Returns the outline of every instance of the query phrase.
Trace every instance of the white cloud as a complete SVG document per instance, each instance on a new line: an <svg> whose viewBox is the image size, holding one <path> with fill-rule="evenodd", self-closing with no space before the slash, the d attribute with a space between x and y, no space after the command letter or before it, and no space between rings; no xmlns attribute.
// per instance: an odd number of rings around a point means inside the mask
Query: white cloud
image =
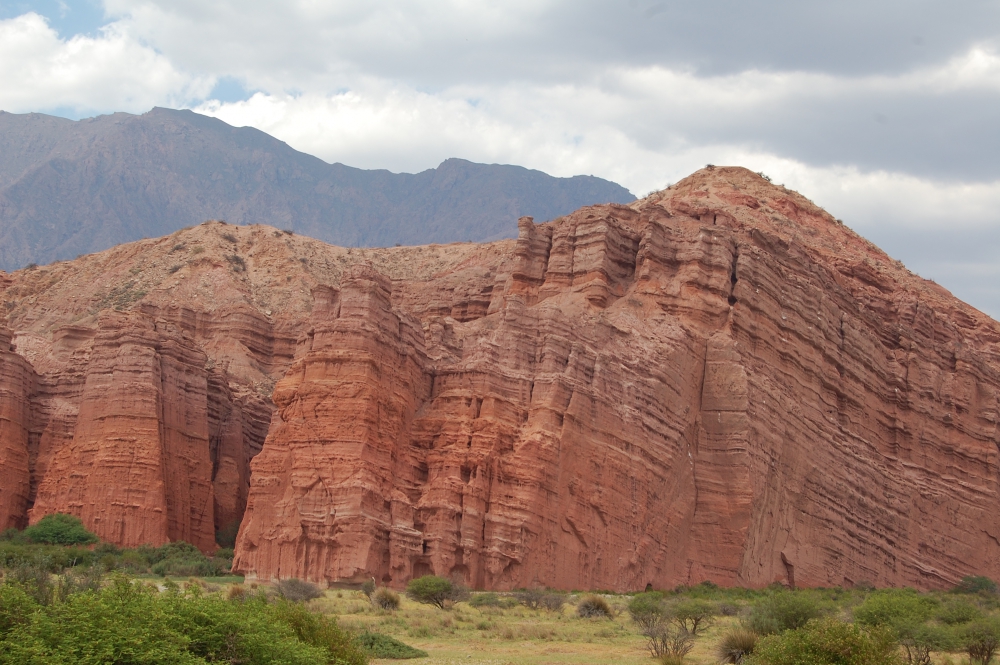
<svg viewBox="0 0 1000 665"><path fill-rule="evenodd" d="M141 44L114 24L107 25L98 37L76 36L63 41L39 14L29 13L0 22L0 108L13 112L34 111L59 107L95 111L144 111L155 105L183 104L194 97L207 95L214 83L211 78L192 77L177 70L166 57Z"/></svg>

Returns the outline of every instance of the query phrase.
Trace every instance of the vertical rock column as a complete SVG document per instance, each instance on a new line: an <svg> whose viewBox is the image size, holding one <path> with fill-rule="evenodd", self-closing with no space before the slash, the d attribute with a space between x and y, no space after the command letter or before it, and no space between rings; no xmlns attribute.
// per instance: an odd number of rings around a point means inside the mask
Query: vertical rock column
<svg viewBox="0 0 1000 665"><path fill-rule="evenodd" d="M29 403L34 381L34 373L27 361L12 351L10 331L0 328L0 530L24 525L29 489L28 429L30 416Z"/></svg>
<svg viewBox="0 0 1000 665"><path fill-rule="evenodd" d="M275 388L274 400L279 409L261 453L253 460L249 501L238 540L234 569L267 578L302 577L318 581L388 575L394 488L406 482L405 474L419 474L419 469L407 464L410 423L417 408L429 396L430 382L424 371L423 335L417 324L401 318L392 309L390 301L391 282L368 266L355 266L345 273L339 300L329 292L317 310L313 330L304 340L302 354Z"/></svg>
<svg viewBox="0 0 1000 665"><path fill-rule="evenodd" d="M173 540L185 540L206 551L214 548L212 466L209 454L205 356L188 339L141 316L106 312L100 319L73 440L57 451L40 486L30 516L32 523L53 511L75 514L102 539L129 547L146 543L157 545Z"/></svg>

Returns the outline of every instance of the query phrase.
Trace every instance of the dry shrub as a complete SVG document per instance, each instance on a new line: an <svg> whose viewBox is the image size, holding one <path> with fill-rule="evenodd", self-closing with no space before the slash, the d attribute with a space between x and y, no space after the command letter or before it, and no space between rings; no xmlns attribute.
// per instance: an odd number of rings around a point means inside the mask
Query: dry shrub
<svg viewBox="0 0 1000 665"><path fill-rule="evenodd" d="M295 602L306 601L320 597L324 594L315 584L294 578L289 578L278 582L276 588L279 595L284 599Z"/></svg>
<svg viewBox="0 0 1000 665"><path fill-rule="evenodd" d="M382 610L393 611L398 609L400 605L400 595L388 588L382 587L374 591L371 595L371 601L374 606Z"/></svg>
<svg viewBox="0 0 1000 665"><path fill-rule="evenodd" d="M612 618L612 611L606 600L602 597L591 594L581 599L577 607L577 614L582 618Z"/></svg>
<svg viewBox="0 0 1000 665"><path fill-rule="evenodd" d="M759 637L753 632L744 628L734 628L724 634L716 648L716 654L721 663L733 665L742 665L753 652Z"/></svg>

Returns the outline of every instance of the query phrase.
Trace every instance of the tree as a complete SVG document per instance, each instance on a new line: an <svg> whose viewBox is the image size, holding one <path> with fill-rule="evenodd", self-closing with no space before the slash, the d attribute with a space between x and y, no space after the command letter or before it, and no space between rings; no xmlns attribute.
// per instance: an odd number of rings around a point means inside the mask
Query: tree
<svg viewBox="0 0 1000 665"><path fill-rule="evenodd" d="M34 543L40 543L62 545L89 544L98 542L98 537L86 529L80 519L71 515L60 513L54 513L45 516L36 524L25 529L24 536Z"/></svg>
<svg viewBox="0 0 1000 665"><path fill-rule="evenodd" d="M953 632L945 627L912 621L901 621L893 625L893 629L896 635L906 661L910 665L932 665L931 653L937 651L949 651L956 646Z"/></svg>
<svg viewBox="0 0 1000 665"><path fill-rule="evenodd" d="M982 619L966 626L960 633L960 638L963 648L968 653L971 665L989 665L1000 647L1000 621L992 617L987 619Z"/></svg>
<svg viewBox="0 0 1000 665"><path fill-rule="evenodd" d="M406 589L406 595L414 601L439 607L445 610L446 603L458 600L461 595L461 590L448 579L431 575L427 575L410 581Z"/></svg>
<svg viewBox="0 0 1000 665"><path fill-rule="evenodd" d="M708 627L717 614L717 609L713 603L703 600L692 599L675 603L669 610L669 616L679 627L693 636L697 636L698 632Z"/></svg>

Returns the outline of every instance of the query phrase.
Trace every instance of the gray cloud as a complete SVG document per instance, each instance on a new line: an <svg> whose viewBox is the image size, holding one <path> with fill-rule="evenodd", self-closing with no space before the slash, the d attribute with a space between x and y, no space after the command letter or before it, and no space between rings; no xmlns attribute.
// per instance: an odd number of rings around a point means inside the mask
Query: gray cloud
<svg viewBox="0 0 1000 665"><path fill-rule="evenodd" d="M847 0L839 2L700 0L509 0L503 3L469 0L282 2L255 0L105 0L106 27L76 37L46 29L40 18L0 12L0 107L13 111L56 109L72 116L117 110L144 111L154 104L193 107L235 124L255 126L323 159L370 168L417 171L453 156L479 161L516 163L560 175L588 173L614 179L638 193L661 187L707 163L740 163L801 191L912 267L994 315L1000 314L1000 287L993 288L1000 257L1000 127L1000 1L984 0L945 3L926 0ZM48 0L25 4L44 15Z"/></svg>

